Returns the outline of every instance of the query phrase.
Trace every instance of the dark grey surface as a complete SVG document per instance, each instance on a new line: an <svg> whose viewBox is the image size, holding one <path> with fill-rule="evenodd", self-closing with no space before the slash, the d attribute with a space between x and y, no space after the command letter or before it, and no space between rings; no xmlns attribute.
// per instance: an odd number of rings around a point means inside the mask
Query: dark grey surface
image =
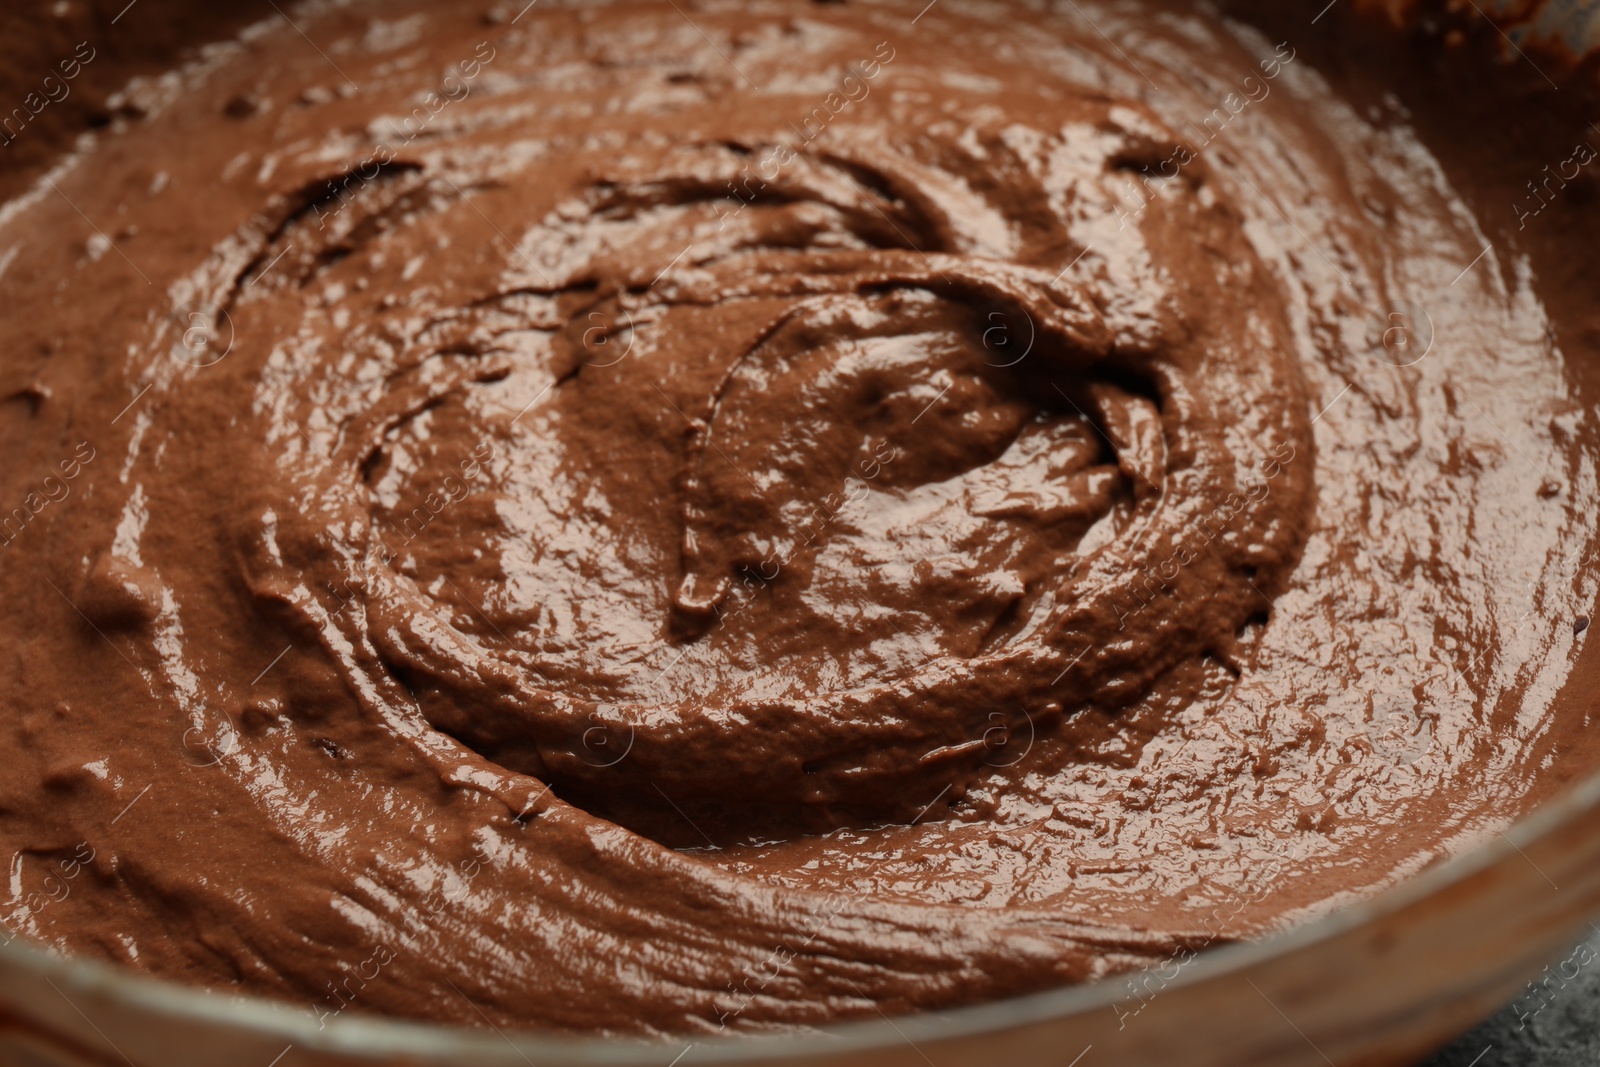
<svg viewBox="0 0 1600 1067"><path fill-rule="evenodd" d="M1600 927L1595 935L1553 964L1514 1001L1494 1017L1425 1062L1421 1067L1600 1067Z"/></svg>

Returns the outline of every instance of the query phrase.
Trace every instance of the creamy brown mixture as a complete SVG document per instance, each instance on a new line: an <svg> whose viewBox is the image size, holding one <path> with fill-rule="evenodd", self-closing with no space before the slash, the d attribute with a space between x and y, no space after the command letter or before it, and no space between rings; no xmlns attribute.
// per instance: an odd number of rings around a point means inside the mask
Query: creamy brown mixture
<svg viewBox="0 0 1600 1067"><path fill-rule="evenodd" d="M1586 560L1597 502L1595 431L1535 274L1514 247L1494 245L1399 103L1349 104L1291 41L1181 9L1084 3L1045 14L1019 3L519 4L491 11L403 0L330 6L264 22L177 73L134 83L111 124L0 213L0 449L4 920L14 933L205 986L283 998L327 1018L344 1010L609 1032L759 1029L947 1006L1103 976L1280 927L1385 885L1505 824L1555 781L1588 716L1559 699L1596 593Z"/></svg>

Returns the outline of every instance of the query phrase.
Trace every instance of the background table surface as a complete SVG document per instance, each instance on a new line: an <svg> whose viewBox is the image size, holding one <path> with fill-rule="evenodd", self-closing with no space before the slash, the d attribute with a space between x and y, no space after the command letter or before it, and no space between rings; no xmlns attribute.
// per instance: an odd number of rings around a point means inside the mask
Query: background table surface
<svg viewBox="0 0 1600 1067"><path fill-rule="evenodd" d="M1553 966L1550 979L1539 993L1530 990L1478 1028L1453 1043L1419 1067L1600 1067L1600 927L1586 943L1593 955L1580 953L1563 969L1570 975L1577 960L1588 959L1573 978L1563 981Z"/></svg>

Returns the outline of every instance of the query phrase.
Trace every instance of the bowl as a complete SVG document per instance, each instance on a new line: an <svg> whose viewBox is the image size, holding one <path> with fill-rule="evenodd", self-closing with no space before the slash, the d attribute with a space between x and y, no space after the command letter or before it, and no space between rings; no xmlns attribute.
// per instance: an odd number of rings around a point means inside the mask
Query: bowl
<svg viewBox="0 0 1600 1067"><path fill-rule="evenodd" d="M115 1064L202 1067L408 1064L436 1067L737 1064L985 1065L995 1063L1144 1067L1180 1063L1202 1067L1391 1066L1410 1065L1511 999L1541 967L1560 959L1600 915L1600 771L1572 782L1511 828L1378 894L1261 940L1185 954L1135 974L936 1014L853 1022L782 1036L692 1037L660 1042L568 1037L418 1023L351 1014L324 1021L276 1002L209 993L86 960L65 958L15 938L0 946L0 1062L61 1067ZM1329 14L1320 2L1289 12L1250 2L1226 5L1243 16L1325 34L1324 55L1362 48L1404 55L1414 34L1443 34L1437 20L1456 18L1483 38L1503 36L1502 66L1490 76L1530 80L1524 48L1583 53L1600 35L1584 3L1500 4L1447 16L1404 3L1366 4L1359 15ZM1600 652L1584 646L1562 698L1582 705L1600 684ZM145 53L119 57L120 70L159 69L180 42L156 42ZM1590 400L1600 399L1600 366L1581 371ZM1413 93L1428 92L1425 73L1401 75Z"/></svg>

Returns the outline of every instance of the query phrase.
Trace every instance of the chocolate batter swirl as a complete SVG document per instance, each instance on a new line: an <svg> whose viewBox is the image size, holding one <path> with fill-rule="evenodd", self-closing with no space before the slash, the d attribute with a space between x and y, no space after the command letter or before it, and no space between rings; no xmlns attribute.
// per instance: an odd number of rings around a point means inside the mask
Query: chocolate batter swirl
<svg viewBox="0 0 1600 1067"><path fill-rule="evenodd" d="M429 721L506 766L615 795L842 806L870 818L907 817L977 768L995 741L993 712L1040 727L1087 706L1120 708L1180 661L1221 652L1281 581L1304 535L1310 463L1282 469L1267 446L1237 457L1211 429L1255 418L1258 440L1309 457L1300 382L1280 316L1254 289L1199 275L1148 291L1149 311L1116 316L1103 279L1063 277L1073 242L1051 218L1041 183L990 129L986 159L1018 174L1020 186L939 206L978 161L942 140L899 149L792 156L777 177L712 228L742 161L776 146L619 147L650 179L608 174L563 202L523 243L565 249L547 281L407 302L372 317L370 289L307 308L301 293L328 263L350 255L405 258L410 235L461 204L449 185L482 186L481 174L432 181L422 163L351 199L331 228L305 210L255 252L253 263L280 262L275 276L242 302L253 268L214 300L285 337L335 338L361 365L394 367L353 405L324 409L327 461L284 483L271 506L277 542L305 540L304 553L252 560L251 582L265 599L281 598L315 636L330 605L278 591L335 587L338 563L389 555L395 533L429 518L451 465L476 440L495 457L465 491L447 566L372 569L355 611L338 614L339 643L371 643L384 673L415 692ZM463 601L459 561L497 556L496 543L524 542L535 559L559 548L578 512L541 486L567 480L627 511L651 472L622 468L586 436L620 405L659 409L649 468L680 475L681 563L626 594L628 615L683 666L657 669L637 641L572 643L547 623ZM1242 275L1258 268L1221 213L1196 203L1197 176L1168 206L1173 244L1148 257L1153 279L1171 274L1201 236L1229 244ZM282 401L330 394L349 367L320 361L290 340ZM523 412L472 407L469 394L519 371L551 376ZM1236 376L1217 357L1249 343L1228 324L1256 322L1270 354ZM933 639L885 658L858 653L896 640L914 613L935 620ZM596 574L564 568L549 591L577 613ZM655 531L606 515L607 539L645 546ZM1108 169L1130 150L1127 132L1105 135ZM512 505L533 487L542 519L524 523ZM315 493L339 509L306 513L291 502ZM1208 516L1224 528L1201 548L1195 535ZM842 648L835 627L842 612L857 616ZM676 486L657 476L649 495L670 500ZM639 667L662 676L645 688L626 675ZM504 559L482 588L514 577ZM1083 119L1110 128L1108 106ZM633 349L611 361L600 342ZM1208 309L1183 323L1178 305Z"/></svg>
<svg viewBox="0 0 1600 1067"><path fill-rule="evenodd" d="M1579 501L1595 496L1586 417L1561 409L1562 357L1538 347L1539 302L1490 272L1445 286L1482 245L1469 214L1408 132L1357 121L1279 46L1195 14L1143 12L1139 66L1064 15L881 3L693 14L702 38L671 5L559 5L486 25L422 2L341 9L314 27L357 89L329 91L327 63L281 26L218 58L57 177L86 218L128 217L117 245L63 264L35 236L79 219L49 197L0 219L0 270L47 323L3 318L10 349L56 354L13 369L1 443L30 461L92 438L81 493L14 537L16 682L61 694L56 720L11 717L18 762L0 804L20 886L38 858L94 842L83 889L45 909L14 899L10 920L37 937L195 981L351 1010L620 1032L799 1026L853 1014L932 1008L1100 976L1279 924L1333 895L1380 885L1525 795L1543 729L1506 728L1467 757L1468 739L1560 685L1518 673L1571 635L1542 625L1478 658L1463 645L1509 610L1489 567L1521 568L1553 604L1591 597L1550 568L1588 542ZM1530 534L1504 501L1548 501L1460 415L1470 394L1531 452L1556 455L1571 498ZM1402 297L1451 313L1456 362L1379 360L1365 338ZM1195 118L1240 85L1251 102L1197 149ZM49 286L64 275L105 295L78 318ZM1571 421L1562 449L1497 404ZM1211 922L1267 865L1286 874ZM33 572L57 588L20 598Z"/></svg>

